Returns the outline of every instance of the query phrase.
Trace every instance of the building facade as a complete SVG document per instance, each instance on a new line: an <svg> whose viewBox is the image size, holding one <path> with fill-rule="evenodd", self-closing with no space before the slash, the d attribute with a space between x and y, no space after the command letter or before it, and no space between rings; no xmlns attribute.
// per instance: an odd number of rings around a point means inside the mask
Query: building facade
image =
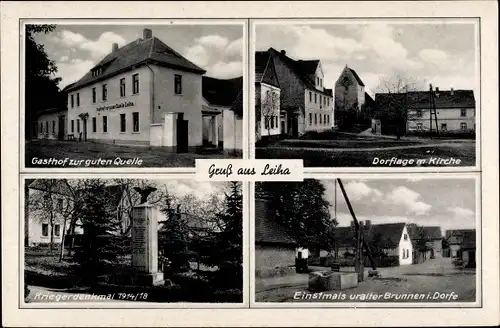
<svg viewBox="0 0 500 328"><path fill-rule="evenodd" d="M64 140L67 133L67 113L66 109L62 108L52 108L43 111L39 113L36 120L32 124L32 131L31 135L38 139Z"/></svg>
<svg viewBox="0 0 500 328"><path fill-rule="evenodd" d="M255 267L257 276L265 276L271 274L276 274L281 270L287 269L295 271L295 262L297 243L287 232L286 228L279 223L275 214L270 205L269 200L260 197L256 197L255 204Z"/></svg>
<svg viewBox="0 0 500 328"><path fill-rule="evenodd" d="M153 35L151 30L144 29L142 37L120 48L114 43L110 53L78 81L67 88L68 108L67 130L68 135L85 140L93 140L114 143L124 143L171 147L175 149L179 147L192 148L202 145L202 75L206 72L183 57Z"/></svg>
<svg viewBox="0 0 500 328"><path fill-rule="evenodd" d="M286 136L297 137L309 131L322 131L331 129L334 125L333 98L331 89L324 88L324 73L320 60L295 60L287 56L284 50L279 52L270 47L267 52L274 65L266 65L274 68L280 90L280 99L279 110L287 114L280 116L279 132L284 131ZM259 90L262 103L262 88Z"/></svg>
<svg viewBox="0 0 500 328"><path fill-rule="evenodd" d="M350 68L346 65L339 76L335 83L334 92L334 105L336 121L336 126L344 126L344 124L352 124L359 123L362 119L370 116L371 114L372 107L374 107L374 101L365 90L365 85L355 70Z"/></svg>

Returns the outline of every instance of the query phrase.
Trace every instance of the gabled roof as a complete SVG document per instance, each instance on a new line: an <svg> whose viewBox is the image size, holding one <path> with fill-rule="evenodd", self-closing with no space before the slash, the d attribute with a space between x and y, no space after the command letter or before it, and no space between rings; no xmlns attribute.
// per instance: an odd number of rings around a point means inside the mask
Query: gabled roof
<svg viewBox="0 0 500 328"><path fill-rule="evenodd" d="M441 227L435 226L418 226L414 224L409 224L408 227L408 233L409 233L412 240L416 240L425 239L429 241L434 240L439 240L442 238Z"/></svg>
<svg viewBox="0 0 500 328"><path fill-rule="evenodd" d="M369 94L365 92L365 106L373 108L374 106L375 108L375 101L373 99Z"/></svg>
<svg viewBox="0 0 500 328"><path fill-rule="evenodd" d="M296 60L297 67L302 73L307 75L311 74L315 74L319 63L321 61L317 60L298 60L297 62Z"/></svg>
<svg viewBox="0 0 500 328"><path fill-rule="evenodd" d="M464 236L473 232L475 233L475 229L456 229L452 230L446 230L445 235L449 245L461 245L463 241Z"/></svg>
<svg viewBox="0 0 500 328"><path fill-rule="evenodd" d="M356 80L360 86L365 86L364 84L357 73L356 72L356 71L350 68L349 69L354 76Z"/></svg>
<svg viewBox="0 0 500 328"><path fill-rule="evenodd" d="M375 99L377 107L383 109L389 106L396 107L402 107L406 104L409 109L430 109L430 91L411 91L407 93L377 93ZM434 96L436 107L437 109L444 108L475 108L475 100L473 90L454 90L453 92L449 91L439 91L439 96Z"/></svg>
<svg viewBox="0 0 500 328"><path fill-rule="evenodd" d="M218 79L210 77L204 76L202 78L202 94L204 98L209 104L221 106L232 106L235 101L242 90L243 86L243 78L241 77L230 79Z"/></svg>
<svg viewBox="0 0 500 328"><path fill-rule="evenodd" d="M289 57L273 48L270 48L268 51L276 57L281 59L294 74L303 84L307 89L329 96L326 92L322 92L316 89L315 81L311 81L308 75L313 73L308 73L312 66L314 66L314 62L320 62L317 60L297 61Z"/></svg>
<svg viewBox="0 0 500 328"><path fill-rule="evenodd" d="M463 233L463 237L461 247L464 249L475 249L476 247L476 231L474 230L470 230L472 231L467 231Z"/></svg>
<svg viewBox="0 0 500 328"><path fill-rule="evenodd" d="M272 244L281 245L294 248L297 243L289 234L286 229L277 219L275 215L272 215L272 209L269 208L269 203L266 199L256 198L255 207L255 244Z"/></svg>
<svg viewBox="0 0 500 328"><path fill-rule="evenodd" d="M277 78L275 70L274 63L270 55L270 51L257 51L255 54L255 83L265 83L279 88L279 82Z"/></svg>
<svg viewBox="0 0 500 328"><path fill-rule="evenodd" d="M27 187L30 189L47 192L51 192L57 194L70 197L72 194L71 189L66 179L36 179Z"/></svg>
<svg viewBox="0 0 500 328"><path fill-rule="evenodd" d="M82 87L113 76L129 69L148 63L182 70L200 74L207 72L182 56L164 43L155 37L145 40L139 39L135 40L104 57L101 61L88 72L78 81L66 88L66 92L78 89ZM103 69L102 73L97 76L92 76L92 70L99 67Z"/></svg>
<svg viewBox="0 0 500 328"><path fill-rule="evenodd" d="M390 224L382 224L372 225L368 235L368 240L373 243L377 242L379 247L389 248L393 248L398 246L402 236L403 230L406 225L405 223L392 223Z"/></svg>
<svg viewBox="0 0 500 328"><path fill-rule="evenodd" d="M393 223L391 224L378 224L369 226L364 226L365 240L369 243L376 243L378 247L387 248L394 248L398 246L406 223ZM354 227L335 227L335 240L337 247L355 247L357 239L355 229Z"/></svg>

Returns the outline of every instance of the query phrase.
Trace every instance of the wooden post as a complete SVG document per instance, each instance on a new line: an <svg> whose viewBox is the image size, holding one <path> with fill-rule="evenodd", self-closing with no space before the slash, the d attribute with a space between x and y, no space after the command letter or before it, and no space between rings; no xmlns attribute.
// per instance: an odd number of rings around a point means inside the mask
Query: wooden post
<svg viewBox="0 0 500 328"><path fill-rule="evenodd" d="M364 240L364 230L363 221L359 222L359 227L358 231L359 231L358 237L359 243L358 241L359 257L359 265L358 278L358 282L364 281L364 252L363 248Z"/></svg>
<svg viewBox="0 0 500 328"><path fill-rule="evenodd" d="M359 224L354 212L354 211L348 197L343 185L340 179L337 179L338 184L345 199L350 213L353 218L353 220L355 224L356 229L359 231ZM371 264L373 270L376 270L376 266L369 249L368 246L364 240L363 239L362 244L367 254Z"/></svg>

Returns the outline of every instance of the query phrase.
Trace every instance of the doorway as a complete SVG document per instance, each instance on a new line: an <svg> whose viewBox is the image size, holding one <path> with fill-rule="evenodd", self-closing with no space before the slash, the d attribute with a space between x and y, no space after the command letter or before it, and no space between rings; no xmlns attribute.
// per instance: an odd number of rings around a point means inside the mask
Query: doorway
<svg viewBox="0 0 500 328"><path fill-rule="evenodd" d="M187 153L188 151L188 120L184 119L183 113L178 113L177 124L177 137L176 135L177 143L177 153Z"/></svg>

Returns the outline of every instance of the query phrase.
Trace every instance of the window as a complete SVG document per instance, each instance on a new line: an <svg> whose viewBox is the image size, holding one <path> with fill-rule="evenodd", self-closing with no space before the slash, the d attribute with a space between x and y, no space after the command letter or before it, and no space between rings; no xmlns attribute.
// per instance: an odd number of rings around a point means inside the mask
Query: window
<svg viewBox="0 0 500 328"><path fill-rule="evenodd" d="M40 122L40 133L43 133L43 122Z"/></svg>
<svg viewBox="0 0 500 328"><path fill-rule="evenodd" d="M417 130L422 130L423 126L421 122L417 122L416 126Z"/></svg>
<svg viewBox="0 0 500 328"><path fill-rule="evenodd" d="M132 78L133 82L133 94L138 94L139 92L139 74L134 74Z"/></svg>
<svg viewBox="0 0 500 328"><path fill-rule="evenodd" d="M312 125L312 113L309 113L309 124Z"/></svg>
<svg viewBox="0 0 500 328"><path fill-rule="evenodd" d="M320 114L319 117L319 123L322 124L322 116L324 115Z"/></svg>
<svg viewBox="0 0 500 328"><path fill-rule="evenodd" d="M467 130L467 123L463 122L460 124L461 130Z"/></svg>
<svg viewBox="0 0 500 328"><path fill-rule="evenodd" d="M47 237L48 235L48 225L47 223L43 223L42 226L42 236Z"/></svg>
<svg viewBox="0 0 500 328"><path fill-rule="evenodd" d="M52 122L52 133L56 133L55 132L56 121L54 119Z"/></svg>
<svg viewBox="0 0 500 328"><path fill-rule="evenodd" d="M96 133L97 127L96 117L92 117L92 129L93 133Z"/></svg>
<svg viewBox="0 0 500 328"><path fill-rule="evenodd" d="M102 100L105 101L107 100L107 86L108 85L104 84L102 86Z"/></svg>
<svg viewBox="0 0 500 328"><path fill-rule="evenodd" d="M103 116L103 133L107 133L107 122L108 124L107 116Z"/></svg>
<svg viewBox="0 0 500 328"><path fill-rule="evenodd" d="M94 88L96 87L92 88L92 102L95 103L96 103L96 88Z"/></svg>
<svg viewBox="0 0 500 328"><path fill-rule="evenodd" d="M70 97L71 107L72 108L74 108L74 97L73 93Z"/></svg>
<svg viewBox="0 0 500 328"><path fill-rule="evenodd" d="M319 95L319 103L321 106L322 102L322 95Z"/></svg>
<svg viewBox="0 0 500 328"><path fill-rule="evenodd" d="M74 120L71 120L71 132L74 133Z"/></svg>
<svg viewBox="0 0 500 328"><path fill-rule="evenodd" d="M327 97L324 97L324 104L326 107L327 101Z"/></svg>
<svg viewBox="0 0 500 328"><path fill-rule="evenodd" d="M57 205L57 210L60 211L64 210L63 209L63 200L62 198L58 198L57 200L56 207Z"/></svg>
<svg viewBox="0 0 500 328"><path fill-rule="evenodd" d="M405 241L408 240L408 236L405 232L404 236L403 236Z"/></svg>
<svg viewBox="0 0 500 328"><path fill-rule="evenodd" d="M317 119L317 113L315 113L314 116L314 124L317 124L318 120Z"/></svg>
<svg viewBox="0 0 500 328"><path fill-rule="evenodd" d="M402 251L403 255L402 253L402 258L405 259L406 257L405 258L406 254L406 251L403 247Z"/></svg>
<svg viewBox="0 0 500 328"><path fill-rule="evenodd" d="M182 76L176 74L174 79L175 87L175 94L182 94Z"/></svg>
<svg viewBox="0 0 500 328"><path fill-rule="evenodd" d="M78 92L77 95L76 102L78 108L80 105L80 96Z"/></svg>
<svg viewBox="0 0 500 328"><path fill-rule="evenodd" d="M406 249L406 258L409 258L409 249Z"/></svg>
<svg viewBox="0 0 500 328"><path fill-rule="evenodd" d="M120 97L125 97L125 86L126 88L125 82L125 78L121 78L123 79L120 79Z"/></svg>
<svg viewBox="0 0 500 328"><path fill-rule="evenodd" d="M314 102L317 103L317 94L314 94Z"/></svg>
<svg viewBox="0 0 500 328"><path fill-rule="evenodd" d="M416 114L417 117L422 117L422 110L421 109L417 109Z"/></svg>
<svg viewBox="0 0 500 328"><path fill-rule="evenodd" d="M45 133L48 134L49 132L49 128L48 121L46 121L45 124Z"/></svg>
<svg viewBox="0 0 500 328"><path fill-rule="evenodd" d="M55 236L60 236L60 225L58 224L57 223L54 227L54 232Z"/></svg>
<svg viewBox="0 0 500 328"><path fill-rule="evenodd" d="M316 79L316 80L318 87L320 84L320 80L318 76Z"/></svg>
<svg viewBox="0 0 500 328"><path fill-rule="evenodd" d="M446 123L442 123L441 126L441 130L443 131L447 131L447 124Z"/></svg>
<svg viewBox="0 0 500 328"><path fill-rule="evenodd" d="M313 92L309 91L309 102L312 102L312 93Z"/></svg>
<svg viewBox="0 0 500 328"><path fill-rule="evenodd" d="M133 112L133 132L139 132L139 112Z"/></svg>
<svg viewBox="0 0 500 328"><path fill-rule="evenodd" d="M126 117L125 115L127 114L120 114L120 132L126 132Z"/></svg>
<svg viewBox="0 0 500 328"><path fill-rule="evenodd" d="M269 129L269 118L265 118L265 129Z"/></svg>
<svg viewBox="0 0 500 328"><path fill-rule="evenodd" d="M465 109L461 109L460 112L460 116L462 117L466 117L467 115L467 110Z"/></svg>
<svg viewBox="0 0 500 328"><path fill-rule="evenodd" d="M79 134L80 130L80 120L78 119L76 120L77 124L77 131Z"/></svg>
<svg viewBox="0 0 500 328"><path fill-rule="evenodd" d="M271 118L270 116L271 124L271 129L274 129L274 125L275 121L274 120L274 116L272 116Z"/></svg>

